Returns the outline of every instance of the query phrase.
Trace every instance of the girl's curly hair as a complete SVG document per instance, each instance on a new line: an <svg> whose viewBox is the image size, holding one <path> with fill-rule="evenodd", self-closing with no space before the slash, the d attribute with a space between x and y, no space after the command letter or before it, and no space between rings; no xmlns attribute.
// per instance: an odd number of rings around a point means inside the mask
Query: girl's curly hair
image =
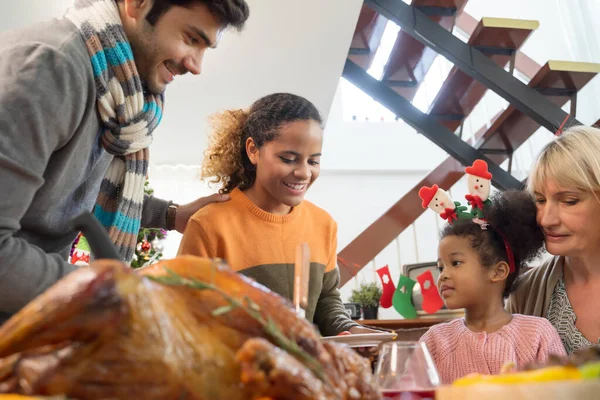
<svg viewBox="0 0 600 400"><path fill-rule="evenodd" d="M301 120L313 120L322 125L322 118L319 112L311 102L303 97L288 93L275 93L264 97L258 100L247 110L228 110L211 117L213 129L208 148L205 153L201 174L202 179L211 178L209 182L220 184L219 193L224 194L229 193L236 188L243 190L249 188L254 183L256 175L255 167L250 161L246 152L246 140L251 137L258 149L266 143L275 139L282 125Z"/></svg>
<svg viewBox="0 0 600 400"><path fill-rule="evenodd" d="M483 266L489 267L501 261L509 262L504 243L504 237L513 251L515 264L515 272L510 274L507 279L503 296L507 297L516 288L517 280L522 266L539 256L543 248L544 238L543 233L536 221L536 207L535 203L529 194L523 191L513 190L497 192L491 199L491 205L484 209L485 218L490 226L485 231L477 224L471 221L456 221L452 224L446 226L441 233L441 238L452 235L469 238L473 249L479 254L480 261Z"/></svg>

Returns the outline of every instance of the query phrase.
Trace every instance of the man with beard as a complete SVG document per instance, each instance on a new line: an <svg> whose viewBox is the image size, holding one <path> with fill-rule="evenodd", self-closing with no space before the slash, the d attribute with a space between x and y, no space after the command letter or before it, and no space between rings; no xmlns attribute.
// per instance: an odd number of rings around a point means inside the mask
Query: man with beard
<svg viewBox="0 0 600 400"><path fill-rule="evenodd" d="M209 196L181 206L144 194L143 189L148 167L148 151L153 131L161 120L165 88L177 76L187 73L200 74L204 52L216 46L223 31L230 26L241 30L250 13L245 0L75 0L74 5L64 17L23 29L0 34L0 323L76 267L67 263L70 248L76 234L71 227L73 218L84 212L92 211L108 231L125 262L132 259L140 226L184 231L188 218L207 203L228 200L221 196Z"/></svg>

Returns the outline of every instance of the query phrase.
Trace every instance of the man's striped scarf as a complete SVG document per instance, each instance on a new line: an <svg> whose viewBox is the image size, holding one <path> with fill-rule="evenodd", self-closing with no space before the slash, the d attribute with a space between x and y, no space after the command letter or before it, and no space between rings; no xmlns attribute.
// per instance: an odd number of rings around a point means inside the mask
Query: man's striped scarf
<svg viewBox="0 0 600 400"><path fill-rule="evenodd" d="M66 17L78 27L85 41L91 60L97 93L97 106L104 128L101 138L101 144L106 151L115 156L102 182L94 212L96 216L106 228L111 238L125 261L130 262L134 253L141 221L144 192L144 184L148 170L149 154L148 147L152 140L152 132L161 121L163 105L163 95L145 94L135 63L131 48L125 34L115 0L75 0L74 7L68 11Z"/></svg>

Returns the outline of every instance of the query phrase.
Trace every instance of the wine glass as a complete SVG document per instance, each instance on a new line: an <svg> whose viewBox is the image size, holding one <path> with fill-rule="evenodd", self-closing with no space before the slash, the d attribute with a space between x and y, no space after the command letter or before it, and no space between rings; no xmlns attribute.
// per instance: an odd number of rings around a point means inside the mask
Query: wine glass
<svg viewBox="0 0 600 400"><path fill-rule="evenodd" d="M425 343L415 342L392 341L383 343L381 347L375 373L376 382L382 395L385 400L410 400L435 399L435 389L440 383L439 375Z"/></svg>

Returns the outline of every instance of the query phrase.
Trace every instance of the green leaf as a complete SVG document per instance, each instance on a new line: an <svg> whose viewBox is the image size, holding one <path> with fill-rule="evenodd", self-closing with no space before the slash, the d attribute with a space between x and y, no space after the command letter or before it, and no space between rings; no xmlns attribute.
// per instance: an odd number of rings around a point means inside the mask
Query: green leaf
<svg viewBox="0 0 600 400"><path fill-rule="evenodd" d="M247 295L244 299L246 300L248 307L249 307L253 310L257 311L258 312L261 310L259 305L252 301L253 300L249 297Z"/></svg>
<svg viewBox="0 0 600 400"><path fill-rule="evenodd" d="M375 307L379 306L379 302L382 294L382 291L377 284L378 283L367 283L361 284L358 290L352 290L352 294L349 299L351 301L349 302L358 303L363 307Z"/></svg>
<svg viewBox="0 0 600 400"><path fill-rule="evenodd" d="M235 306L230 304L230 305L223 306L213 310L211 314L214 316L219 316L221 315L229 312L236 308Z"/></svg>

